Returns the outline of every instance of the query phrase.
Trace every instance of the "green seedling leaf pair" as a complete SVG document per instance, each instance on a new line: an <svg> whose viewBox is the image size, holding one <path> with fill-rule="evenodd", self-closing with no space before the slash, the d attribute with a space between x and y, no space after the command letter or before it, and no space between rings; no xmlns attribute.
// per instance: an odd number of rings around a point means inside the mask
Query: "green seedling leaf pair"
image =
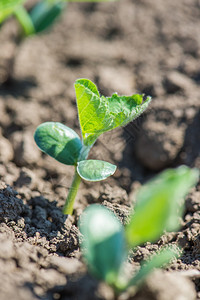
<svg viewBox="0 0 200 300"><path fill-rule="evenodd" d="M79 229L83 236L81 246L84 258L92 275L101 280L106 281L109 285L113 286L115 290L120 292L133 285L137 285L142 282L145 278L154 268L162 266L181 253L177 248L167 247L163 248L160 252L154 255L146 262L142 264L140 270L134 274L131 278L126 277L124 270L126 267L126 262L129 249L133 249L137 246L149 242L155 242L166 231L176 231L180 225L180 217L182 216L184 205L183 197L188 193L190 188L196 184L199 178L199 171L195 169L191 169L185 166L174 169L166 170L141 188L137 195L136 204L134 210L130 216L130 222L124 229L117 217L109 210L103 206L94 204L87 208L83 213L79 221Z"/></svg>
<svg viewBox="0 0 200 300"><path fill-rule="evenodd" d="M42 1L36 4L30 12L30 18L32 22L34 27L35 33L39 33L51 27L60 16L64 10L67 4L63 1Z"/></svg>
<svg viewBox="0 0 200 300"><path fill-rule="evenodd" d="M41 0L33 6L33 8L28 12L24 6L25 0L0 0L0 24L5 20L12 15L15 15L21 26L23 30L25 36L34 35L32 34L37 34L45 30L50 28L61 15L66 7L67 2L85 2L85 0ZM102 2L108 0L87 0L87 2Z"/></svg>
<svg viewBox="0 0 200 300"><path fill-rule="evenodd" d="M42 0L33 6L30 12L25 9L24 4L27 0L0 0L0 23L2 22L10 16L15 15L19 22L26 36L38 33L47 29L53 25L56 20L62 13L66 5L66 1L58 0L51 1L47 0Z"/></svg>
<svg viewBox="0 0 200 300"><path fill-rule="evenodd" d="M149 96L144 100L143 95L121 96L114 94L110 97L105 97L100 95L95 84L87 79L78 79L75 83L75 89L79 120L82 137L82 140L74 130L58 122L47 122L40 125L37 128L34 136L36 143L41 150L62 163L75 166L75 175L63 211L66 214L71 214L73 210L73 205L78 186L80 182L80 178L90 181L98 181L103 180L115 173L116 166L107 162L99 160L88 160L87 158L90 150L98 137L105 132L121 126L125 125L139 116L147 107L151 100Z"/></svg>

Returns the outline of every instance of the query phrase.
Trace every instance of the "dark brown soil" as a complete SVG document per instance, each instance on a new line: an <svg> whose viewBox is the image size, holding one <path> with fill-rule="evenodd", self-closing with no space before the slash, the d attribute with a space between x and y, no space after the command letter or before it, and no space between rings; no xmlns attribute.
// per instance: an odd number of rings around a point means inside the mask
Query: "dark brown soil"
<svg viewBox="0 0 200 300"><path fill-rule="evenodd" d="M14 21L10 20L1 27L0 34L0 175L1 183L0 202L0 299L30 300L35 299L81 299L97 299L114 300L115 296L110 288L89 276L81 257L78 240L77 220L82 211L88 204L101 203L112 208L124 223L138 186L165 168L186 164L192 167L200 168L200 2L196 0L163 1L159 0L122 0L117 2L105 3L70 3L62 18L50 32L19 42L19 29ZM73 174L73 168L60 164L40 152L34 143L33 134L37 126L44 121L59 121L79 132L73 84L76 78L89 78L97 84L101 93L108 96L115 92L126 94L141 92L154 96L150 109L143 116L123 129L118 129L101 136L89 157L107 160L118 165L118 169L114 176L104 182L95 184L82 183L76 202L73 216L66 217L61 212ZM180 231L164 235L156 244L148 244L137 249L130 261L132 267L138 267L140 262L160 247L166 244L180 245L184 250L183 255L163 271L157 271L149 277L136 296L131 296L131 291L122 295L118 299L190 300L200 298L200 183L191 192L186 200L186 207Z"/></svg>

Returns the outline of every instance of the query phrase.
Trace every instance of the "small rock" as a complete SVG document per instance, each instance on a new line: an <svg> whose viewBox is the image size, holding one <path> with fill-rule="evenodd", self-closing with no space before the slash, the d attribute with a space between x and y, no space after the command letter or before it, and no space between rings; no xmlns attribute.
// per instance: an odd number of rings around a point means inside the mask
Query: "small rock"
<svg viewBox="0 0 200 300"><path fill-rule="evenodd" d="M2 235L0 238L0 258L3 259L9 259L13 257L14 255L14 248L12 240L8 239L3 239L2 241Z"/></svg>
<svg viewBox="0 0 200 300"><path fill-rule="evenodd" d="M174 72L169 73L166 78L164 82L164 85L167 93L171 94L173 93L177 93L177 92L190 90L193 88L193 84L192 80L190 80L188 76L185 75L178 72L172 71Z"/></svg>
<svg viewBox="0 0 200 300"><path fill-rule="evenodd" d="M79 246L79 232L78 228L74 225L72 225L70 229L69 234L66 235L64 239L60 242L58 248L59 246L59 251L60 251L67 256L68 255L74 251L78 250Z"/></svg>
<svg viewBox="0 0 200 300"><path fill-rule="evenodd" d="M60 272L65 274L67 275L71 275L76 273L80 273L80 269L84 266L83 265L78 259L74 258L68 258L56 256L51 256L50 259L50 265L53 269L54 268Z"/></svg>
<svg viewBox="0 0 200 300"><path fill-rule="evenodd" d="M34 101L34 98L29 101L21 99L18 99L17 106L16 103L16 99L11 97L10 96L6 103L6 110L9 111L11 116L13 115L14 117L14 123L16 127L23 128L23 130L26 128L31 128L28 126L32 126L36 127L40 122L40 115L41 109L38 103Z"/></svg>
<svg viewBox="0 0 200 300"><path fill-rule="evenodd" d="M179 232L181 233L178 233L177 240L177 242L182 249L185 249L189 247L189 242L187 237L183 232Z"/></svg>
<svg viewBox="0 0 200 300"><path fill-rule="evenodd" d="M18 178L17 179L14 184L16 185L14 186L21 187L25 185L30 187L30 189L33 189L36 185L36 177L35 173L28 169L24 167L23 167L20 172L20 174Z"/></svg>
<svg viewBox="0 0 200 300"><path fill-rule="evenodd" d="M3 162L4 164L12 160L14 156L14 154L13 149L11 144L6 138L2 136L1 131L0 132L0 162Z"/></svg>
<svg viewBox="0 0 200 300"><path fill-rule="evenodd" d="M189 196L186 200L186 209L188 212L192 212L193 213L199 210L200 210L200 192L198 191L196 191L190 195Z"/></svg>
<svg viewBox="0 0 200 300"><path fill-rule="evenodd" d="M18 218L22 213L25 209L25 207L21 199L17 198L14 191L12 191L11 187L8 186L0 190L0 222L5 222L17 220Z"/></svg>
<svg viewBox="0 0 200 300"><path fill-rule="evenodd" d="M100 187L100 192L99 199L101 202L106 201L108 201L112 203L124 204L129 205L129 201L127 193L125 190L119 187L115 186L115 188L111 187L109 184L105 184Z"/></svg>
<svg viewBox="0 0 200 300"><path fill-rule="evenodd" d="M139 136L136 142L135 151L136 156L140 159L141 163L146 167L152 170L158 171L167 166L176 158L179 152L183 145L184 141L184 127L176 127L172 124L170 125L166 125L160 122L149 122L147 121L143 128L143 132Z"/></svg>
<svg viewBox="0 0 200 300"><path fill-rule="evenodd" d="M37 284L46 288L49 289L53 288L55 285L55 281L56 283L56 285L65 285L66 283L66 279L64 275L59 273L57 270L53 269L40 269L38 273L36 279Z"/></svg>
<svg viewBox="0 0 200 300"><path fill-rule="evenodd" d="M14 159L15 161L18 166L25 166L36 163L39 159L41 155L41 154L34 141L33 136L31 132L27 131L28 132L16 132L13 134L11 139L13 144L14 152Z"/></svg>
<svg viewBox="0 0 200 300"><path fill-rule="evenodd" d="M200 254L200 234L199 234L194 241L194 245L193 252L195 254Z"/></svg>

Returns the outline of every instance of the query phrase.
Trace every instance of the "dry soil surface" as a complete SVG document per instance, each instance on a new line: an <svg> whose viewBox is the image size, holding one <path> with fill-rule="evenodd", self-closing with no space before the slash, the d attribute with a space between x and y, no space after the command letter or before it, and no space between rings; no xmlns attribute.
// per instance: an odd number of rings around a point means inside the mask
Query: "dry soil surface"
<svg viewBox="0 0 200 300"><path fill-rule="evenodd" d="M92 278L84 265L79 247L77 221L82 211L88 204L101 203L113 210L124 224L138 187L163 169L185 164L191 167L200 168L200 0L194 0L122 0L117 2L103 3L69 3L60 21L47 33L20 40L20 30L14 20L9 20L0 29L0 186L0 299L30 300L42 299L115 300L115 296L110 288ZM103 159L118 165L118 169L114 176L102 183L82 183L76 202L73 216L64 216L61 211L73 176L73 168L59 163L41 153L34 143L33 134L39 124L46 121L59 121L79 132L73 82L82 77L94 80L102 94L109 96L114 92L121 94L145 93L153 97L152 104L146 113L127 127L110 132L101 136L90 154L90 158ZM131 295L131 291L119 296L118 299L189 300L200 299L200 183L192 190L186 200L185 211L179 232L166 234L155 244L148 244L138 248L131 256L130 264L137 269L141 261L165 244L180 245L184 250L182 256L175 260L164 271L157 271L149 277L135 296Z"/></svg>

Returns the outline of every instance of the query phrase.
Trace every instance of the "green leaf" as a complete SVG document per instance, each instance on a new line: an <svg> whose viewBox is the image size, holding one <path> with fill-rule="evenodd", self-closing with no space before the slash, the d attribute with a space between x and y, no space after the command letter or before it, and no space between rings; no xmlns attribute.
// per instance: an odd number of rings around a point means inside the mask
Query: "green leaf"
<svg viewBox="0 0 200 300"><path fill-rule="evenodd" d="M184 207L184 201L183 197L189 192L190 188L197 183L199 176L199 171L196 169L191 169L185 166L182 166L176 169L170 169L163 172L154 179L141 188L137 196L135 211L131 217L130 222L126 228L126 237L129 245L131 248L149 241L155 241L163 234L164 230L170 231L174 231L178 229L180 225L179 223L179 219L182 215Z"/></svg>
<svg viewBox="0 0 200 300"><path fill-rule="evenodd" d="M43 1L41 2L40 2L34 6L30 13L30 17L34 26L36 33L38 33L48 28L52 25L53 25L56 19L60 16L64 9L66 5L63 1L58 1L54 3L52 1L52 3L47 1Z"/></svg>
<svg viewBox="0 0 200 300"><path fill-rule="evenodd" d="M103 280L112 285L116 282L120 268L126 257L127 253L126 254L124 235L124 230L122 225L115 215L111 211L100 205L93 204L89 206L83 213L79 221L79 229L83 236L83 239L81 243L81 248L90 272L99 279Z"/></svg>
<svg viewBox="0 0 200 300"><path fill-rule="evenodd" d="M99 181L103 180L112 175L113 175L116 170L116 166L107 162L99 160L82 160L84 161L79 161L77 165L77 171L81 178L85 180L92 181Z"/></svg>
<svg viewBox="0 0 200 300"><path fill-rule="evenodd" d="M164 267L162 266L168 263L173 259L179 256L180 254L180 250L170 247L166 246L168 247L163 248L159 253L152 255L148 261L144 263L144 261L139 271L133 277L130 281L127 287L141 283L155 268Z"/></svg>
<svg viewBox="0 0 200 300"><path fill-rule="evenodd" d="M60 162L69 165L76 165L82 145L81 141L77 133L70 128L60 123L56 122L47 122L38 126L35 132L34 136L36 143L41 150L54 158Z"/></svg>
<svg viewBox="0 0 200 300"><path fill-rule="evenodd" d="M26 0L0 0L0 23L4 21L7 18L14 13L14 11L20 7L25 1Z"/></svg>
<svg viewBox="0 0 200 300"><path fill-rule="evenodd" d="M35 34L35 29L33 25L32 21L26 9L22 6L21 6L14 11L15 16L20 24L23 30L25 35L28 36L34 34Z"/></svg>
<svg viewBox="0 0 200 300"><path fill-rule="evenodd" d="M77 101L78 110L80 125L82 133L83 141L85 145L89 145L93 144L98 137L102 133L113 129L117 127L126 125L131 121L138 117L147 107L151 100L150 96L143 102L143 95L136 94L131 96L119 96L116 94L114 94L110 97L100 97L98 90L94 83L87 79L78 79L75 83L75 89Z"/></svg>

